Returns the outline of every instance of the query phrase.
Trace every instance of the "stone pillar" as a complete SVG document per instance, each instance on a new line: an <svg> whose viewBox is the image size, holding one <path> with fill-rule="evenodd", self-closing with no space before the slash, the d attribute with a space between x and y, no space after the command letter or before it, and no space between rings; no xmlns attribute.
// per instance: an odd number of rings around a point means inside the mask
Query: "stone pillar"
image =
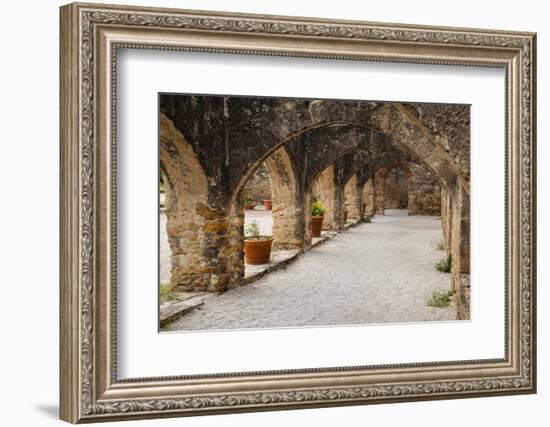
<svg viewBox="0 0 550 427"><path fill-rule="evenodd" d="M442 201L440 184L435 176L422 167L411 163L409 167L411 172L409 180L408 207L408 215L431 215L436 216L442 214Z"/></svg>
<svg viewBox="0 0 550 427"><path fill-rule="evenodd" d="M297 187L297 182L290 159L284 148L280 148L273 153L265 162L268 169L271 181L273 230L273 249L301 249L304 241L304 215L303 190Z"/></svg>
<svg viewBox="0 0 550 427"><path fill-rule="evenodd" d="M244 268L241 263L243 246L241 237L244 218L244 214L232 217L225 212L221 212L201 203L197 203L187 211L179 205L166 210L167 216L167 230L171 252L171 283L173 287L188 291L222 291L239 285L244 274Z"/></svg>
<svg viewBox="0 0 550 427"><path fill-rule="evenodd" d="M449 191L445 187L441 187L441 222L444 240L445 246L448 254L450 254L451 242L451 228L452 206L452 199Z"/></svg>
<svg viewBox="0 0 550 427"><path fill-rule="evenodd" d="M345 186L344 192L345 196L345 208L348 212L348 219L360 220L359 219L361 215L362 203L362 199L360 194L358 191L357 176L353 175Z"/></svg>
<svg viewBox="0 0 550 427"><path fill-rule="evenodd" d="M312 246L312 242L311 219L311 211L309 208L312 202L312 195L310 190L304 196L304 203L305 209L303 210L304 228L303 249L304 251L309 250Z"/></svg>
<svg viewBox="0 0 550 427"><path fill-rule="evenodd" d="M171 251L171 286L182 290L207 291L222 291L241 284L244 274L242 233L244 213L231 214L229 207L229 200L223 201L215 199L216 205L211 198L209 181L192 147L174 127L170 121L162 115L161 120L160 149L160 160L165 179L167 230L168 239Z"/></svg>
<svg viewBox="0 0 550 427"><path fill-rule="evenodd" d="M374 213L374 186L373 179L372 177L367 180L363 189L364 215L368 216L372 216Z"/></svg>
<svg viewBox="0 0 550 427"><path fill-rule="evenodd" d="M337 230L342 228L340 211L342 205L343 193L340 185L338 185L339 179L339 175L337 169L334 165L330 165L319 177L317 183L318 198L326 210L324 215L323 226L323 230Z"/></svg>
<svg viewBox="0 0 550 427"><path fill-rule="evenodd" d="M470 315L470 285L469 281L470 267L470 203L469 196L458 182L452 210L451 243L451 248L450 252L452 261L451 274L451 278L452 288L456 296L458 308L458 314L460 319L469 319Z"/></svg>
<svg viewBox="0 0 550 427"><path fill-rule="evenodd" d="M384 183L385 179L385 169L383 168L376 173L374 177L374 213L378 215L384 215L384 209L385 187Z"/></svg>

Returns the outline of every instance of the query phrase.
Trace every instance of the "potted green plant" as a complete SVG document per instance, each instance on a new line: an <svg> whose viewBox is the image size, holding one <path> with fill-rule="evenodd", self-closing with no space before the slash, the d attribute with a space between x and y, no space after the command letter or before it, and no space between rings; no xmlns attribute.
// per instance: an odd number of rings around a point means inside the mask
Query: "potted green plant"
<svg viewBox="0 0 550 427"><path fill-rule="evenodd" d="M319 200L314 200L311 206L311 210L312 218L311 222L312 234L313 237L320 237L321 235L322 225L324 217L325 209Z"/></svg>
<svg viewBox="0 0 550 427"><path fill-rule="evenodd" d="M268 210L272 210L272 200L270 199L266 199L263 201L265 209Z"/></svg>
<svg viewBox="0 0 550 427"><path fill-rule="evenodd" d="M259 225L257 221L253 221L245 227L245 237L244 242L245 262L248 264L264 264L269 263L273 239L272 236L261 235Z"/></svg>
<svg viewBox="0 0 550 427"><path fill-rule="evenodd" d="M250 196L246 196L244 199L244 205L245 209L249 210L253 210L255 208L256 204L256 203Z"/></svg>

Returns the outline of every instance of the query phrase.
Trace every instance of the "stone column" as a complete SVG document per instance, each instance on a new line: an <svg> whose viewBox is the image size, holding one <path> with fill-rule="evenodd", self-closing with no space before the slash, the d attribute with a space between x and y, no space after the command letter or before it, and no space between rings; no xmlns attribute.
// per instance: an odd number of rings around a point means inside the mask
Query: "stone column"
<svg viewBox="0 0 550 427"><path fill-rule="evenodd" d="M384 210L385 194L384 195L385 187L385 169L383 168L376 173L374 177L374 213L378 215L384 215Z"/></svg>
<svg viewBox="0 0 550 427"><path fill-rule="evenodd" d="M323 230L337 230L341 228L341 215L339 211L342 204L342 192L341 188L338 184L338 172L335 166L331 165L319 176L317 186L319 200L326 209L324 216L323 225Z"/></svg>
<svg viewBox="0 0 550 427"><path fill-rule="evenodd" d="M441 222L444 240L445 246L448 254L450 254L451 242L451 228L452 206L452 199L449 191L445 187L441 187Z"/></svg>
<svg viewBox="0 0 550 427"><path fill-rule="evenodd" d="M358 192L357 176L353 175L345 186L345 208L348 212L348 219L358 220L361 215L362 204L362 200L359 190Z"/></svg>
<svg viewBox="0 0 550 427"><path fill-rule="evenodd" d="M244 268L241 263L243 245L241 237L244 218L244 214L234 216L211 208L207 205L199 202L187 209L178 204L167 207L167 230L171 252L171 283L173 287L188 291L222 291L239 285L244 274Z"/></svg>
<svg viewBox="0 0 550 427"><path fill-rule="evenodd" d="M301 249L304 241L304 215L303 190L298 185L289 156L283 147L273 153L265 162L268 169L271 181L273 229L273 249Z"/></svg>
<svg viewBox="0 0 550 427"><path fill-rule="evenodd" d="M442 215L442 201L440 185L437 179L429 172L422 167L411 163L409 167L411 173L408 182L409 189L408 196L408 215L431 215L433 216Z"/></svg>
<svg viewBox="0 0 550 427"><path fill-rule="evenodd" d="M374 213L374 185L372 177L367 180L363 189L363 202L365 207L364 210L364 215L368 216L372 216Z"/></svg>
<svg viewBox="0 0 550 427"><path fill-rule="evenodd" d="M304 205L305 207L303 211L304 228L303 249L304 251L309 250L312 246L312 242L311 219L311 212L309 208L312 202L312 195L310 190L304 196Z"/></svg>
<svg viewBox="0 0 550 427"><path fill-rule="evenodd" d="M171 284L173 288L189 291L221 291L241 285L244 274L242 233L244 214L243 210L231 212L229 208L229 200L223 200L210 194L212 187L191 145L187 143L181 134L166 117L161 116L160 159L165 178L166 198L167 235L171 251Z"/></svg>
<svg viewBox="0 0 550 427"><path fill-rule="evenodd" d="M452 261L451 274L451 278L452 288L456 295L459 319L469 319L470 315L470 284L469 280L470 268L470 203L469 196L458 182L454 199L452 212L451 243L451 257Z"/></svg>

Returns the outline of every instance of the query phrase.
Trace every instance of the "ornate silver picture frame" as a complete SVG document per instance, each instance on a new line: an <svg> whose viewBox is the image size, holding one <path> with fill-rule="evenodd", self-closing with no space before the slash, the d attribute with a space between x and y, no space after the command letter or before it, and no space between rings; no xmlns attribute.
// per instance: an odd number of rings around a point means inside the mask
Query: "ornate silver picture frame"
<svg viewBox="0 0 550 427"><path fill-rule="evenodd" d="M60 413L62 419L71 423L300 408L531 393L536 392L536 115L536 36L532 33L343 21L75 3L61 7L61 44L60 119L61 151L60 288ZM505 70L505 169L505 260L504 357L496 359L333 367L145 378L120 379L117 374L117 337L116 130L117 50L124 48L273 56L456 66L496 67Z"/></svg>

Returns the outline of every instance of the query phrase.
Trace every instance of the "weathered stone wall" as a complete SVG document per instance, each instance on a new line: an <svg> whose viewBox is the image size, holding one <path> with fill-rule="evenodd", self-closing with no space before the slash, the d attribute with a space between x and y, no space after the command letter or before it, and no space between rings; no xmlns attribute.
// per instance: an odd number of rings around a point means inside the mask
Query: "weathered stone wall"
<svg viewBox="0 0 550 427"><path fill-rule="evenodd" d="M383 170L378 170L374 177L374 213L377 215L384 215L385 186L384 184L385 178L385 174Z"/></svg>
<svg viewBox="0 0 550 427"><path fill-rule="evenodd" d="M161 112L171 119L187 141L192 145L208 177L217 180L222 179L225 184L212 189L211 204L217 199L223 202L224 194L232 194L243 185L251 171L255 170L272 150L290 137L310 145L310 154L321 148L337 155L352 148L348 143L354 132L357 139L374 140L378 137L384 139L384 149L396 148L405 156L430 168L450 187L459 173L466 186L469 174L469 165L460 151L469 139L469 106L459 106L391 103L363 101L206 96L162 95L160 101ZM330 141L318 145L315 140L322 134L332 133ZM464 132L456 133L455 124L465 128ZM439 118L449 116L456 117L446 121Z"/></svg>
<svg viewBox="0 0 550 427"><path fill-rule="evenodd" d="M303 246L304 234L304 213L303 192L298 190L298 186L292 165L292 161L284 147L282 147L277 150L266 160L265 164L271 178L272 191L273 245L273 249L301 249Z"/></svg>
<svg viewBox="0 0 550 427"><path fill-rule="evenodd" d="M357 177L355 174L347 183L345 186L345 208L348 213L348 219L358 220L361 215L361 203L360 192L358 195L358 188Z"/></svg>
<svg viewBox="0 0 550 427"><path fill-rule="evenodd" d="M227 289L236 277L241 276L243 268L238 262L242 251L240 243L230 237L235 230L227 211L214 209L208 205L208 180L192 148L168 119L161 115L160 161L165 180L167 231L171 253L171 285L186 290L194 289L199 290L217 291ZM236 227L242 227L242 223L237 222Z"/></svg>
<svg viewBox="0 0 550 427"><path fill-rule="evenodd" d="M417 165L411 163L409 166L411 171L411 176L409 184L408 201L407 206L409 215L428 215L437 216L441 215L441 188L435 177L427 170Z"/></svg>
<svg viewBox="0 0 550 427"><path fill-rule="evenodd" d="M410 161L399 160L391 164L386 165L377 170L374 176L374 184L373 209L376 214L384 215L384 209L408 209L408 215L441 215L441 188L438 180L429 170Z"/></svg>
<svg viewBox="0 0 550 427"><path fill-rule="evenodd" d="M335 210L337 203L338 193L337 195L334 182L335 180L334 165L330 165L325 171L321 173L317 180L316 180L312 189L312 197L318 199L325 209L323 224L322 228L325 230L338 229L338 225L335 219Z"/></svg>
<svg viewBox="0 0 550 427"><path fill-rule="evenodd" d="M242 191L243 197L249 197L257 203L262 204L264 200L270 200L272 197L271 178L268 169L264 163L262 163L247 181Z"/></svg>
<svg viewBox="0 0 550 427"><path fill-rule="evenodd" d="M363 192L364 208L364 215L368 216L372 216L375 212L374 193L374 185L372 177L367 180L364 186Z"/></svg>
<svg viewBox="0 0 550 427"><path fill-rule="evenodd" d="M448 239L453 259L453 284L462 301L467 299L463 277L466 273L466 249L469 224L466 220L465 207L469 198L469 106L459 106L327 100L207 96L162 95L160 100L161 120L161 166L168 180L167 227L172 253L172 284L191 289L224 290L241 284L244 270L242 248L243 226L242 196L247 182L264 162L271 174L274 215L280 227L274 224L274 234L279 233L281 244L292 243L307 248L311 243L309 225L312 184L326 168L334 164L332 202L332 226L341 228L345 183L355 175L357 188L362 188L377 170L398 160L416 162L431 173L446 192L445 217L451 224ZM376 175L372 184L373 192L365 197L374 201L371 209L380 214L384 212L384 179ZM269 158L283 146L285 150L285 175L292 176L290 180L274 179ZM417 212L431 210L437 203L429 193L427 183L425 188L414 197ZM361 191L357 191L358 208L362 205Z"/></svg>
<svg viewBox="0 0 550 427"><path fill-rule="evenodd" d="M450 254L451 240L451 230L452 208L452 200L450 192L443 186L441 189L441 221L445 247L447 251L447 254Z"/></svg>
<svg viewBox="0 0 550 427"><path fill-rule="evenodd" d="M469 196L459 183L458 183L452 208L451 229L451 241L450 254L452 259L451 278L452 288L455 293L458 307L459 318L467 320L470 316L470 283L469 279L470 269L470 203Z"/></svg>
<svg viewBox="0 0 550 427"><path fill-rule="evenodd" d="M399 167L392 167L388 172L385 178L384 199L384 209L407 209L408 205L408 197L409 191L407 178L403 169Z"/></svg>

